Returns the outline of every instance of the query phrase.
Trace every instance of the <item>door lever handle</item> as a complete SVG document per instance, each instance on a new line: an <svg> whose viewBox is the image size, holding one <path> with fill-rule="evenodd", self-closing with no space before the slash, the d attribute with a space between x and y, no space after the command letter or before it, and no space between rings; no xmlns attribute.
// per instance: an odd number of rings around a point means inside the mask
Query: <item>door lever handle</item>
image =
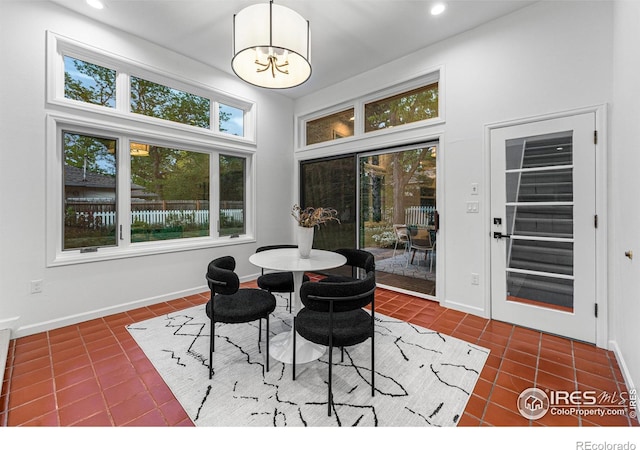
<svg viewBox="0 0 640 450"><path fill-rule="evenodd" d="M506 238L510 238L511 236L512 235L507 235L503 234L500 232L494 232L493 234L493 238L498 239Z"/></svg>

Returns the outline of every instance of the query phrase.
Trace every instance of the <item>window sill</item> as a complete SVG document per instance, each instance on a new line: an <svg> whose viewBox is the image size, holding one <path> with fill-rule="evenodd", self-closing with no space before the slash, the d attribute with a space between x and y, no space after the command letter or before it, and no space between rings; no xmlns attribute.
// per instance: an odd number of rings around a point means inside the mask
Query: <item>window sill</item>
<svg viewBox="0 0 640 450"><path fill-rule="evenodd" d="M251 243L255 242L255 237L251 235L243 235L237 238L223 237L214 240L209 238L196 238L171 242L136 243L126 248L114 247L104 247L100 248L95 252L81 254L79 250L75 251L58 252L55 256L47 262L47 267L55 267L98 262L122 259L171 253L242 244Z"/></svg>

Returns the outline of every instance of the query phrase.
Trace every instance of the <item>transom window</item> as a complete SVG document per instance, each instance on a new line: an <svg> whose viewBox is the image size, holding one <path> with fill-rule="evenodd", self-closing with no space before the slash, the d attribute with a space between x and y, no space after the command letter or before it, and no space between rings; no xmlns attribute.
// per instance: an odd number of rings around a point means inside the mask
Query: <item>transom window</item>
<svg viewBox="0 0 640 450"><path fill-rule="evenodd" d="M211 96L197 94L173 87L168 84L158 83L142 77L131 75L127 77L129 89L129 106L119 106L116 101L118 97L116 78L118 74L117 70L63 53L64 69L64 98L77 101L146 116L209 130L216 130L221 134L248 138L246 125L248 118L252 118L253 105L235 101L235 106L226 101L218 101ZM213 105L217 106L218 115L216 121L212 120Z"/></svg>
<svg viewBox="0 0 640 450"><path fill-rule="evenodd" d="M401 93L365 104L364 109L365 120L364 125L365 132L369 132L392 127L430 119L438 117L438 82L409 91Z"/></svg>
<svg viewBox="0 0 640 450"><path fill-rule="evenodd" d="M130 108L131 112L148 116L180 123L206 129L210 128L210 107L211 103L209 99L140 78L132 76L130 84Z"/></svg>
<svg viewBox="0 0 640 450"><path fill-rule="evenodd" d="M65 55L64 60L65 77L64 82L64 94L66 98L97 105L115 108L116 104L116 71L96 64L89 63L85 61Z"/></svg>
<svg viewBox="0 0 640 450"><path fill-rule="evenodd" d="M310 145L331 140L352 136L354 135L354 107L349 109L313 120L307 122L306 127L306 144Z"/></svg>
<svg viewBox="0 0 640 450"><path fill-rule="evenodd" d="M397 87L352 100L352 106L336 105L323 113L315 113L298 119L300 146L309 146L324 143L329 144L343 138L361 138L372 132L386 133L395 128L404 129L438 123L444 120L441 115L440 69L409 81Z"/></svg>

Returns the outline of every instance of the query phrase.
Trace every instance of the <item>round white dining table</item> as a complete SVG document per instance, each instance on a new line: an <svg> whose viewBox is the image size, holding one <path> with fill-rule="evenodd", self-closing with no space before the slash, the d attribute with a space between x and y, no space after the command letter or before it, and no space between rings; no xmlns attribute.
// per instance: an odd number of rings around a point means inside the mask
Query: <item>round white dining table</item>
<svg viewBox="0 0 640 450"><path fill-rule="evenodd" d="M249 260L253 265L270 270L289 272L293 272L294 288L292 303L292 314L296 315L300 307L300 290L304 273L325 270L342 266L346 263L346 259L342 254L324 250L312 249L309 258L301 258L297 248L285 248L268 250L256 253L250 256ZM275 335L269 342L269 353L274 359L286 363L293 363L293 330ZM296 363L303 363L315 360L324 354L326 347L310 342L298 335L296 339Z"/></svg>

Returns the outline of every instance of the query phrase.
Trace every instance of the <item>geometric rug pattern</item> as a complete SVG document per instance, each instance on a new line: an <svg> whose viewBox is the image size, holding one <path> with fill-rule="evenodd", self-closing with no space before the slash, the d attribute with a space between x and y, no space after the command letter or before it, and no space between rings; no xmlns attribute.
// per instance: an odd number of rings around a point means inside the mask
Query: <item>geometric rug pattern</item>
<svg viewBox="0 0 640 450"><path fill-rule="evenodd" d="M376 313L375 332L375 396L371 396L370 340L356 346L345 348L343 362L339 348L333 350L333 409L331 418L327 416L327 352L318 360L296 366L296 381L292 380L291 366L270 358L270 371L266 372L264 339L258 344L258 323L240 324L216 324L216 350L213 358L214 374L210 381L208 375L209 321L203 304L127 326L128 330L167 384L196 426L261 426L266 427L343 426L392 427L455 426L460 419L489 353L487 349L434 331ZM291 329L292 317L283 298L277 296L278 304L270 320L270 336Z"/></svg>

